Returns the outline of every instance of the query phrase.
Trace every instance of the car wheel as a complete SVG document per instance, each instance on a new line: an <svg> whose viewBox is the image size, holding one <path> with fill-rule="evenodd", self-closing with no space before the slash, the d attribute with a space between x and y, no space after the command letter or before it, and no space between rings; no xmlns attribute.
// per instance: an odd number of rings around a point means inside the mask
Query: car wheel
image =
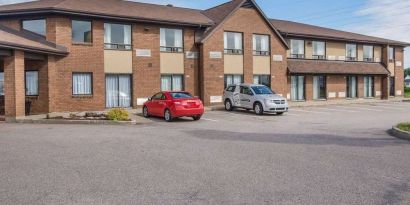
<svg viewBox="0 0 410 205"><path fill-rule="evenodd" d="M277 112L276 115L283 115L285 113L281 112Z"/></svg>
<svg viewBox="0 0 410 205"><path fill-rule="evenodd" d="M143 108L143 115L145 118L149 118L150 117L149 114L148 109L145 105Z"/></svg>
<svg viewBox="0 0 410 205"><path fill-rule="evenodd" d="M165 121L169 122L173 122L171 121L173 120L171 112L167 109L166 109L164 113L164 117Z"/></svg>
<svg viewBox="0 0 410 205"><path fill-rule="evenodd" d="M254 106L254 110L257 115L263 115L264 112L263 107L260 103L256 103Z"/></svg>
<svg viewBox="0 0 410 205"><path fill-rule="evenodd" d="M226 100L225 103L225 110L230 111L234 110L233 109L233 108L232 104L230 100Z"/></svg>
<svg viewBox="0 0 410 205"><path fill-rule="evenodd" d="M193 119L196 121L200 120L202 116L200 115L196 115L198 116L194 116Z"/></svg>

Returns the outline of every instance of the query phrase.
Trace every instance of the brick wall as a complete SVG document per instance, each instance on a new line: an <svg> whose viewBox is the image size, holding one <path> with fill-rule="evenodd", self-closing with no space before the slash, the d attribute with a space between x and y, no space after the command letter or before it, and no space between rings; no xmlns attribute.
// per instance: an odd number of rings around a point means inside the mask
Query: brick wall
<svg viewBox="0 0 410 205"><path fill-rule="evenodd" d="M278 93L287 93L288 91L286 84L287 80L286 75L287 70L286 55L286 49L277 36L259 14L256 10L252 9L242 8L226 20L222 26L215 30L213 35L208 38L201 48L201 61L203 64L201 70L201 80L202 78L201 95L206 105L210 105L210 96L222 96L224 88L224 59L212 59L208 56L211 51L224 52L224 39L223 35L224 31L241 32L243 33L244 59L244 83L253 83L253 53L252 38L253 34L265 34L270 35L271 47L271 55L282 55L284 61L280 62L271 62L272 88Z"/></svg>
<svg viewBox="0 0 410 205"><path fill-rule="evenodd" d="M0 96L0 115L4 115L5 114L4 103L4 96ZM0 56L0 72L4 72L4 62L2 58Z"/></svg>
<svg viewBox="0 0 410 205"><path fill-rule="evenodd" d="M395 60L401 62L401 66L400 66L396 63L395 64L395 86L396 96L403 96L404 94L404 65L403 52L404 52L403 48L400 47L396 47L395 52ZM397 91L401 91L401 95L396 95L398 94Z"/></svg>
<svg viewBox="0 0 410 205"><path fill-rule="evenodd" d="M35 60L37 61L31 60L25 60L25 71L38 71L38 86L39 95L37 96L32 96L26 97L26 101L32 102L31 103L30 115L31 114L36 114L47 113L49 109L48 104L48 88L47 61Z"/></svg>
<svg viewBox="0 0 410 205"><path fill-rule="evenodd" d="M55 57L55 71L50 69L49 72L55 72L54 74L49 73L49 78L53 77L57 79L50 79L49 87L50 92L54 93L55 97L49 99L52 106L50 106L50 112L63 111L76 111L99 110L103 110L105 107L105 84L104 61L104 43L104 33L103 22L98 20L92 20L92 32L93 40L92 44L73 44L71 37L71 22L70 18L57 16L52 16L47 18L47 40L51 41L63 46L67 47L70 53L67 57ZM93 95L80 97L72 96L72 72L93 72Z"/></svg>

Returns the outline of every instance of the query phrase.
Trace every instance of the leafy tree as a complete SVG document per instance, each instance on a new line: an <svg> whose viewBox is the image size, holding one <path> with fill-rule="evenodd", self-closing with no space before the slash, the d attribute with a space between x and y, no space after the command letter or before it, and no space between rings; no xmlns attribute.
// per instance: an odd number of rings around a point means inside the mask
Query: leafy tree
<svg viewBox="0 0 410 205"><path fill-rule="evenodd" d="M405 77L410 76L410 68L408 68L404 70L404 77L407 78Z"/></svg>

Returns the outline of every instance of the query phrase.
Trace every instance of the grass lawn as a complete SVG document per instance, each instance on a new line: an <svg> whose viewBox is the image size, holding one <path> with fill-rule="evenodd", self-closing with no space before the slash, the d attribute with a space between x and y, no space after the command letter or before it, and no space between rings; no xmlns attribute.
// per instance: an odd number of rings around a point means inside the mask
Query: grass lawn
<svg viewBox="0 0 410 205"><path fill-rule="evenodd" d="M397 125L398 128L404 131L410 132L410 123L401 123Z"/></svg>
<svg viewBox="0 0 410 205"><path fill-rule="evenodd" d="M410 88L405 88L404 98L405 97L406 98L410 98Z"/></svg>

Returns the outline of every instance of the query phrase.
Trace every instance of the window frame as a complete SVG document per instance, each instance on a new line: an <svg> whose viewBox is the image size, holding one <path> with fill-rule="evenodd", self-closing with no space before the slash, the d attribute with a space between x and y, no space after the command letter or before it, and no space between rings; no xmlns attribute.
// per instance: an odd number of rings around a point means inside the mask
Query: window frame
<svg viewBox="0 0 410 205"><path fill-rule="evenodd" d="M395 47L389 46L388 47L388 60L391 64L392 63L395 61L396 55L395 53L396 49ZM391 54L390 49L392 49L392 58L390 58L390 52Z"/></svg>
<svg viewBox="0 0 410 205"><path fill-rule="evenodd" d="M232 79L234 79L234 76L241 76L241 82L240 84L244 83L244 75L242 74L224 74L224 86L225 90L229 85L227 85L227 78L228 76L232 76ZM230 85L234 85L236 84L232 84Z"/></svg>
<svg viewBox="0 0 410 205"><path fill-rule="evenodd" d="M244 53L244 32L230 31L227 30L223 32L224 51L224 54L229 55L243 55ZM241 49L229 48L225 48L225 33L237 33L241 34Z"/></svg>
<svg viewBox="0 0 410 205"><path fill-rule="evenodd" d="M253 56L270 56L271 50L271 36L268 34L263 34L255 33L252 36L253 45L252 43L253 48L256 42L255 41L255 36L263 36L268 37L268 51L260 51L251 49L253 50Z"/></svg>
<svg viewBox="0 0 410 205"><path fill-rule="evenodd" d="M358 44L354 43L346 43L345 48L345 52L346 50L345 55L346 61L358 61ZM349 57L348 54L348 45L354 45L355 47L355 57Z"/></svg>
<svg viewBox="0 0 410 205"><path fill-rule="evenodd" d="M161 74L160 79L160 87L162 92L165 92L162 89L162 77L166 76L170 76L171 78L171 90L169 90L170 92L175 91L173 89L174 76L179 76L183 77L181 79L181 91L184 91L185 89L185 78L184 74Z"/></svg>
<svg viewBox="0 0 410 205"><path fill-rule="evenodd" d="M271 88L271 84L272 80L271 78L272 78L270 74L254 74L253 77L254 80L256 76L257 78L258 76L258 84L264 85L270 88ZM269 81L269 85L261 84L261 77L268 77Z"/></svg>
<svg viewBox="0 0 410 205"><path fill-rule="evenodd" d="M366 62L375 62L375 58L374 53L375 50L374 45L363 45L363 61ZM372 47L372 58L365 58L365 50L364 48L366 47Z"/></svg>
<svg viewBox="0 0 410 205"><path fill-rule="evenodd" d="M290 46L290 58L293 59L305 59L306 51L306 43L305 39L302 39L294 38L289 40ZM292 41L302 41L303 43L303 54L293 54L292 51L293 50L292 47Z"/></svg>
<svg viewBox="0 0 410 205"><path fill-rule="evenodd" d="M324 90L325 97L323 98L321 98L320 93L320 80L319 78L318 90L319 94L319 98L317 99L316 100L314 95L313 96L313 100L318 101L327 100L328 98L328 94L327 96L328 90L327 82L328 84L327 76L325 75L314 75L313 78L315 78L316 77L321 78L319 77L323 77L325 88L324 86L325 92ZM311 94L314 94L314 92L315 87L313 87L313 93ZM312 83L314 86L314 79L313 79L313 83Z"/></svg>
<svg viewBox="0 0 410 205"><path fill-rule="evenodd" d="M128 51L132 51L133 49L133 29L132 24L123 23L119 22L105 21L103 23L103 35L104 41L103 39L104 45L104 50L111 50ZM130 44L125 44L109 43L105 43L105 24L112 24L126 26L130 26ZM111 46L114 45L118 48L108 48L105 46L109 45ZM123 46L123 48L120 48L120 46ZM129 46L129 49L126 48Z"/></svg>
<svg viewBox="0 0 410 205"><path fill-rule="evenodd" d="M20 22L20 28L25 31L29 32L42 37L46 38L47 34L47 18L30 18L26 19L21 19ZM45 24L44 25L44 34L45 35L41 34L25 29L24 26L24 22L27 21L35 21L37 20L44 20Z"/></svg>
<svg viewBox="0 0 410 205"><path fill-rule="evenodd" d="M71 21L71 25L72 33L71 31L72 35L71 36L72 44L76 45L80 44L79 45L83 44L88 45L92 45L93 43L93 36L94 38L93 31L94 31L93 28L93 21L89 19L82 19L72 18ZM90 23L91 33L90 33L91 35L90 42L80 42L74 41L73 36L73 21L91 22ZM105 31L104 34L105 36ZM132 33L131 34L132 36Z"/></svg>
<svg viewBox="0 0 410 205"><path fill-rule="evenodd" d="M93 96L94 91L93 88L94 81L93 78L93 72L72 72L72 85L71 83L72 89L72 96ZM91 94L75 94L74 91L74 75L76 75L77 74L90 74L91 80L90 84L91 88Z"/></svg>
<svg viewBox="0 0 410 205"><path fill-rule="evenodd" d="M307 100L306 91L306 86L307 82L306 75L293 75L289 76L291 77L291 101L294 102L305 102ZM303 77L303 99L292 99L292 77L296 77L297 78L297 82L299 82L299 77ZM299 90L298 88L297 90ZM298 84L299 86L299 83Z"/></svg>
<svg viewBox="0 0 410 205"><path fill-rule="evenodd" d="M326 41L312 40L312 59L321 60L326 60L327 52L327 43ZM319 42L324 43L324 55L314 55L314 42Z"/></svg>
<svg viewBox="0 0 410 205"><path fill-rule="evenodd" d="M37 70L25 70L24 75L25 73L24 77L24 81L25 95L27 97L38 97L39 95L39 82L40 84L39 79L39 71ZM37 74L37 89L35 94L32 94L28 95L27 93L28 89L27 88L27 72L36 72Z"/></svg>
<svg viewBox="0 0 410 205"><path fill-rule="evenodd" d="M359 97L359 77L356 75L349 75L347 76L346 77L346 99L358 99ZM356 92L356 96L354 97L349 96L349 93L351 96L350 89L349 90L351 82L350 80L352 77L356 79L356 84L355 88Z"/></svg>
<svg viewBox="0 0 410 205"><path fill-rule="evenodd" d="M375 98L375 77L370 75L365 75L363 78L363 84L364 90L363 90L364 92L363 97L369 99ZM366 83L366 78L371 79L372 82L371 83L369 86L370 86L372 95L370 96L366 96L366 92L368 87L366 86L365 81Z"/></svg>
<svg viewBox="0 0 410 205"><path fill-rule="evenodd" d="M184 33L185 35L185 29L181 28L162 27L160 27L160 40L161 38L161 29L165 29L180 30L182 31L182 40L181 38L182 43L182 47L175 47L161 46L161 42L160 45L160 52L169 53L183 53L184 51L185 41L184 43L185 38ZM165 50L162 49L165 48ZM170 50L167 49L170 48Z"/></svg>

